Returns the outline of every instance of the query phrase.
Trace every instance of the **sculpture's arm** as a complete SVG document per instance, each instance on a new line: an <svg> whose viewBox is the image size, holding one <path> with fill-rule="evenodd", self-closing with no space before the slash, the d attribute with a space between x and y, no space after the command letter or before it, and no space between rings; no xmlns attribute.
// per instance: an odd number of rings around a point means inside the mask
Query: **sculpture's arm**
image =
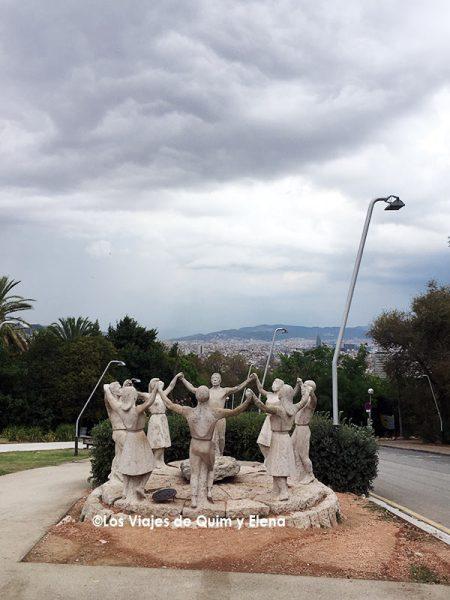
<svg viewBox="0 0 450 600"><path fill-rule="evenodd" d="M311 388L307 386L307 390L306 391L302 396L301 400L298 403L294 404L294 410L293 414L295 415L297 412L303 408L309 403L311 404L311 402L314 396L315 403L317 404L317 400L313 391L312 388Z"/></svg>
<svg viewBox="0 0 450 600"><path fill-rule="evenodd" d="M218 419L225 418L237 415L243 412L247 409L251 402L252 398L248 398L237 407L233 409L218 408L214 409L214 413Z"/></svg>
<svg viewBox="0 0 450 600"><path fill-rule="evenodd" d="M297 380L296 384L294 388L294 397L296 396L301 389L301 387L303 384L303 382L301 378L297 378Z"/></svg>
<svg viewBox="0 0 450 600"><path fill-rule="evenodd" d="M144 412L147 408L153 404L156 398L156 395L158 391L157 385L155 385L155 386L151 393L147 394L145 394L146 398L144 402L141 404L136 406L136 409L138 413L140 413Z"/></svg>
<svg viewBox="0 0 450 600"><path fill-rule="evenodd" d="M256 381L256 385L259 392L261 394L265 396L268 396L269 392L264 389L260 381L258 375L255 380Z"/></svg>
<svg viewBox="0 0 450 600"><path fill-rule="evenodd" d="M238 386L224 388L225 394L226 395L236 393L243 390L251 381L255 380L257 376L253 373L244 381L240 384L236 385Z"/></svg>
<svg viewBox="0 0 450 600"><path fill-rule="evenodd" d="M121 404L114 396L110 390L108 384L106 384L102 387L104 388L105 398L105 402L109 404L111 408L115 410L119 410L121 408Z"/></svg>
<svg viewBox="0 0 450 600"><path fill-rule="evenodd" d="M160 395L163 401L167 408L178 414L182 415L186 417L187 412L189 411L189 407L180 406L180 405L173 402L168 398L164 390L160 391Z"/></svg>
<svg viewBox="0 0 450 600"><path fill-rule="evenodd" d="M179 379L184 377L183 373L181 372L175 376L165 390L166 395L167 395L172 392L175 387L178 380Z"/></svg>
<svg viewBox="0 0 450 600"><path fill-rule="evenodd" d="M264 412L281 416L283 415L283 410L279 407L271 404L269 405L262 402L257 397L252 390L247 390L246 394L247 398L252 399L256 406Z"/></svg>
<svg viewBox="0 0 450 600"><path fill-rule="evenodd" d="M137 394L138 399L141 400L146 401L148 398L149 394L145 392L142 392L138 391Z"/></svg>
<svg viewBox="0 0 450 600"><path fill-rule="evenodd" d="M181 381L190 392L195 394L197 390L190 382L185 379L184 375L181 378L180 377Z"/></svg>

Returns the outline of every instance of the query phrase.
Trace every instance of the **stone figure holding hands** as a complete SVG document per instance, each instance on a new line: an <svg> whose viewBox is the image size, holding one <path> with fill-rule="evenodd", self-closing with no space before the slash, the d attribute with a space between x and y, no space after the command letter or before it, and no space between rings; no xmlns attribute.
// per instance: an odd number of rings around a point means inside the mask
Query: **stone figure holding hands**
<svg viewBox="0 0 450 600"><path fill-rule="evenodd" d="M138 391L132 386L123 387L120 391L120 401L111 392L109 385L104 385L105 396L108 403L119 414L126 429L125 439L120 458L117 465L118 471L122 474L124 483L123 496L128 503L136 502L145 499L145 485L154 467L153 453L144 431L145 419L145 411L154 401L158 390L157 385L144 403L137 405Z"/></svg>
<svg viewBox="0 0 450 600"><path fill-rule="evenodd" d="M197 407L182 406L171 401L162 389L159 392L167 408L185 417L189 426L191 437L189 456L191 471L190 483L191 487L191 505L194 509L198 504L202 505L208 501L212 502L212 489L214 478L214 467L216 454L213 437L215 428L218 421L244 412L251 402L251 397L234 409L225 409L210 404L210 391L207 386L200 386L194 390L197 402Z"/></svg>
<svg viewBox="0 0 450 600"><path fill-rule="evenodd" d="M288 476L295 476L295 461L292 441L289 434L293 424L295 414L307 403L302 401L293 405L294 390L290 385L284 384L279 391L279 403L267 405L260 401L251 389L246 390L246 398L253 401L259 409L269 414L272 436L270 445L265 462L267 473L273 477L273 494L276 500L285 501L289 498L287 482Z"/></svg>
<svg viewBox="0 0 450 600"><path fill-rule="evenodd" d="M264 422L257 439L257 443L265 460L266 458L271 444L272 432L270 422L270 416L268 413ZM257 387L260 394L266 396L266 405L271 405L279 403L279 393L285 382L277 377L273 382L271 391L266 391L263 387L258 378L256 382ZM301 388L302 380L298 377L294 392L294 397Z"/></svg>
<svg viewBox="0 0 450 600"><path fill-rule="evenodd" d="M218 373L213 373L211 377L211 387L209 390L209 400L208 402L211 407L223 409L228 396L243 390L248 384L256 378L256 374L252 374L242 383L232 387L221 387L221 375ZM224 418L218 421L215 427L213 439L214 439L215 452L217 456L222 456L225 445L226 419ZM198 389L185 379L184 374L180 380L190 392L196 394Z"/></svg>
<svg viewBox="0 0 450 600"><path fill-rule="evenodd" d="M146 409L150 416L147 432L147 437L154 454L155 464L155 468L164 468L165 464L164 457L165 449L171 447L171 440L166 411L166 407L159 393L164 387L164 383L157 378L152 378L149 383L148 393L139 393L139 397L145 401L149 398L156 386L157 390L155 401ZM169 384L165 391L166 395L170 393L175 387L178 380L183 374L179 372Z"/></svg>
<svg viewBox="0 0 450 600"><path fill-rule="evenodd" d="M310 439L311 433L309 425L317 405L317 399L315 394L316 386L315 381L307 380L302 387L302 402L305 405L299 410L295 416L295 428L291 437L292 439L297 473L297 477L300 483L305 484L311 483L315 478L313 472L312 462L309 457Z"/></svg>

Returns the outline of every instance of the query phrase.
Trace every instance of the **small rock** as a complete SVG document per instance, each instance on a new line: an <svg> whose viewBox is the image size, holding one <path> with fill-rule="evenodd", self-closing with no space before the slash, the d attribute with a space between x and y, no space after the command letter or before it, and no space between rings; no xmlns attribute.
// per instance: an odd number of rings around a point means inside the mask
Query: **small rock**
<svg viewBox="0 0 450 600"><path fill-rule="evenodd" d="M220 457L216 457L214 469L214 481L217 481L236 476L240 470L240 466L238 462L235 458L228 456L222 456ZM180 469L183 477L189 482L191 473L189 459L180 462Z"/></svg>

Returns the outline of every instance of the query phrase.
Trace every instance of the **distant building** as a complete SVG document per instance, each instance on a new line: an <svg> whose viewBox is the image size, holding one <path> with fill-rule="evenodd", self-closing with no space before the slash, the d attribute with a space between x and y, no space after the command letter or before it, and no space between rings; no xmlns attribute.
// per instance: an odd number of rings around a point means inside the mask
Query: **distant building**
<svg viewBox="0 0 450 600"><path fill-rule="evenodd" d="M322 346L322 342L321 338L319 334L317 334L316 340L315 347L318 348Z"/></svg>
<svg viewBox="0 0 450 600"><path fill-rule="evenodd" d="M385 365L388 357L388 353L377 351L379 352L374 352L371 356L372 369L372 373L377 376L381 378L386 378L387 376L385 369Z"/></svg>

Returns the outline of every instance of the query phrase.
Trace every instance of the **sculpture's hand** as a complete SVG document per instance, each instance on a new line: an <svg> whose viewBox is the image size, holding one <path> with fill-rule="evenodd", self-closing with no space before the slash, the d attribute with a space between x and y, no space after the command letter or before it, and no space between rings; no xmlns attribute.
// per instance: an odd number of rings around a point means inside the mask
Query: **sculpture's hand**
<svg viewBox="0 0 450 600"><path fill-rule="evenodd" d="M176 376L177 379L181 378L184 379L184 374L183 372L179 372Z"/></svg>
<svg viewBox="0 0 450 600"><path fill-rule="evenodd" d="M254 395L253 391L249 389L246 389L245 394L245 398L248 399L253 399Z"/></svg>
<svg viewBox="0 0 450 600"><path fill-rule="evenodd" d="M302 385L303 383L303 381L299 376L296 381L297 381L297 383Z"/></svg>
<svg viewBox="0 0 450 600"><path fill-rule="evenodd" d="M256 373L252 373L250 376L250 379L254 381L255 381L259 378L258 377Z"/></svg>
<svg viewBox="0 0 450 600"><path fill-rule="evenodd" d="M103 388L105 392L108 390L109 390L109 384L105 384L104 383Z"/></svg>

